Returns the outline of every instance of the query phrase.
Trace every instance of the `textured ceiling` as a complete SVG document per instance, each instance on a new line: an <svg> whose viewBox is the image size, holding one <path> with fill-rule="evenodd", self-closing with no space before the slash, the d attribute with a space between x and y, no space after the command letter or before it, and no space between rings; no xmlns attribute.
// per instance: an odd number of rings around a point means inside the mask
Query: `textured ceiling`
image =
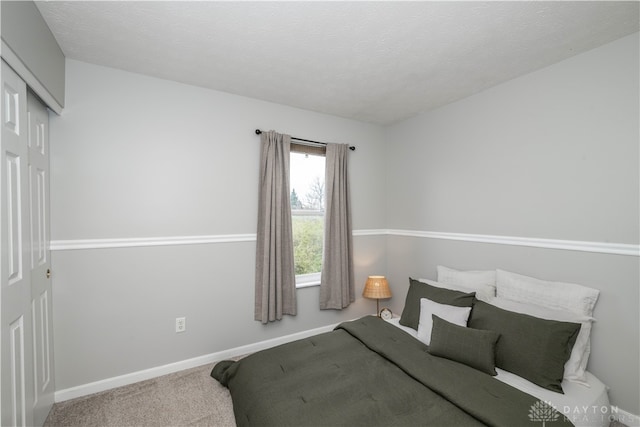
<svg viewBox="0 0 640 427"><path fill-rule="evenodd" d="M639 30L639 2L629 2L478 2L331 2L164 1L158 2L138 1L50 1L36 3L65 54L69 58L367 122L390 124L470 95L484 89L601 45Z"/></svg>

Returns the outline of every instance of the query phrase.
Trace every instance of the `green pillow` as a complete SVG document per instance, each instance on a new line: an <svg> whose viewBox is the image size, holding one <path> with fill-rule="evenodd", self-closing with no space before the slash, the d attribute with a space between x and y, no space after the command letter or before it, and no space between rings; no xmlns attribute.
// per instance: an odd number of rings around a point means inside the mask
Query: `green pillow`
<svg viewBox="0 0 640 427"><path fill-rule="evenodd" d="M433 314L433 327L431 337L431 341L428 351L431 355L442 357L462 363L493 376L497 375L495 368L495 349L500 335L493 331L474 329L453 324Z"/></svg>
<svg viewBox="0 0 640 427"><path fill-rule="evenodd" d="M504 310L478 300L472 309L467 326L471 328L496 331L501 335L496 347L496 366L520 376L542 387L556 392L563 393L561 385L564 373L564 365L569 358L574 344L580 329L580 324L542 319L527 315Z"/></svg>
<svg viewBox="0 0 640 427"><path fill-rule="evenodd" d="M403 311L399 322L401 325L410 327L417 330L419 322L420 312L420 299L425 298L438 303L462 307L472 307L475 297L475 292L468 293L442 288L435 287L419 281L409 278L410 284L406 297Z"/></svg>

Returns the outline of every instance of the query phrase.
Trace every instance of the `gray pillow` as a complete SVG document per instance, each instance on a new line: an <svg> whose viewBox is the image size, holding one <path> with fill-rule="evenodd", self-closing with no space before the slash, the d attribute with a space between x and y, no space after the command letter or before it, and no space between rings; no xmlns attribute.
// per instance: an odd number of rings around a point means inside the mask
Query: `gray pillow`
<svg viewBox="0 0 640 427"><path fill-rule="evenodd" d="M495 368L495 348L500 336L499 334L493 331L467 328L453 324L433 314L433 327L431 337L431 342L428 350L430 354L459 362L491 375L493 376L497 375Z"/></svg>
<svg viewBox="0 0 640 427"><path fill-rule="evenodd" d="M467 326L471 328L496 331L501 335L496 347L496 366L520 376L542 387L556 392L563 393L561 385L564 372L564 366L570 355L581 326L579 323L564 322L542 319L527 315L504 310L481 301L477 301L472 309Z"/></svg>
<svg viewBox="0 0 640 427"><path fill-rule="evenodd" d="M462 307L472 307L475 299L475 292L468 293L442 288L438 288L416 280L409 278L410 284L406 297L403 311L399 322L401 325L410 327L417 330L419 322L420 312L420 299L425 298L438 303Z"/></svg>

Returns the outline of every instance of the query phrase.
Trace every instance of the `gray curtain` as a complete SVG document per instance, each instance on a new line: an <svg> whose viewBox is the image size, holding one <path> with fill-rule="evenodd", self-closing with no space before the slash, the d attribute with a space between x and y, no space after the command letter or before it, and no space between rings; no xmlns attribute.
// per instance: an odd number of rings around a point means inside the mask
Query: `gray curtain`
<svg viewBox="0 0 640 427"><path fill-rule="evenodd" d="M273 131L261 133L260 181L258 215L255 284L255 319L265 324L269 322L282 319L282 315L296 315L296 294L289 185L290 143L291 139L290 135L279 134Z"/></svg>
<svg viewBox="0 0 640 427"><path fill-rule="evenodd" d="M320 309L343 309L355 301L355 286L352 255L353 248L348 175L348 144L328 144L326 151L326 166L325 189L326 194L325 229L323 264L321 275L320 296Z"/></svg>

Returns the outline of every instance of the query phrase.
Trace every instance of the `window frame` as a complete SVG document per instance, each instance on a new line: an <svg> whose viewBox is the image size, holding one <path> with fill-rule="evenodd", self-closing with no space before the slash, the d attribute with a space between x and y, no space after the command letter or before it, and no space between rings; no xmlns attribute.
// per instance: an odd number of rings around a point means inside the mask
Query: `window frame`
<svg viewBox="0 0 640 427"><path fill-rule="evenodd" d="M304 274L296 274L295 279L296 289L319 286L321 281L321 271L317 272ZM311 146L304 144L291 143L290 160L291 162L291 154L302 154L325 157L325 147ZM290 209L292 219L294 215L296 216L321 216L323 221L324 221L326 213L324 209L320 210L300 209ZM322 251L324 256L324 223L323 224L323 236ZM294 188L290 176L290 189ZM294 266L296 261L294 255ZM325 172L326 170L326 162L325 164Z"/></svg>

